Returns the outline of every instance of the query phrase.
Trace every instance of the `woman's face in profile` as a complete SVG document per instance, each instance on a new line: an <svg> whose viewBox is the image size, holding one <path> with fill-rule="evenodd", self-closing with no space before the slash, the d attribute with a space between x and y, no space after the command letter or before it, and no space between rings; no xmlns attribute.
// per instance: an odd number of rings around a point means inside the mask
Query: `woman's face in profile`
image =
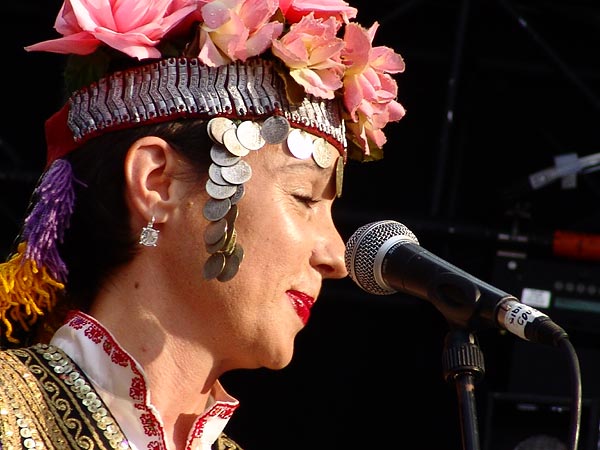
<svg viewBox="0 0 600 450"><path fill-rule="evenodd" d="M346 277L344 258L345 244L332 222L331 210L336 194L336 166L337 150L331 147L334 163L326 169L319 167L312 158L299 159L291 155L284 144L268 145L243 157L252 169L252 177L245 185L245 194L238 203L238 215L235 225L238 245L243 248L244 256L238 272L230 281L220 282L216 280L204 281L198 300L203 316L210 315L209 325L215 327L214 349L225 360L223 369L265 367L276 369L286 366L292 358L295 336L304 327L321 289L323 279ZM192 249L188 256L193 258L198 249ZM196 217L189 220L203 220Z"/></svg>

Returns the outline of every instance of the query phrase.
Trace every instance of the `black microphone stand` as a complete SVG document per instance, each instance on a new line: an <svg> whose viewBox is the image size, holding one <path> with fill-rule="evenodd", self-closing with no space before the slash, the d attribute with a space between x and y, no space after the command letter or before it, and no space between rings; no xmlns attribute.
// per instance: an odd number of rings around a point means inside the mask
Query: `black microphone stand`
<svg viewBox="0 0 600 450"><path fill-rule="evenodd" d="M484 375L484 357L472 332L462 328L453 328L447 334L445 340L442 360L443 364L444 378L448 383L454 381L457 391L463 450L480 450L480 444L475 397L475 385Z"/></svg>

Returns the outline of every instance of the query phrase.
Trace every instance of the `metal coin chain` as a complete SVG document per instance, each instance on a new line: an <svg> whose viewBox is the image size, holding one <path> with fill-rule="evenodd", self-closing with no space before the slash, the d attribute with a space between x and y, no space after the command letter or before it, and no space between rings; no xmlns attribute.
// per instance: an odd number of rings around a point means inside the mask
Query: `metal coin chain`
<svg viewBox="0 0 600 450"><path fill-rule="evenodd" d="M249 120L239 122L223 117L211 118L207 125L207 132L213 143L210 151L211 163L208 173L209 177L206 183L206 190L210 197L203 209L203 215L210 223L205 230L204 239L206 249L210 255L204 266L203 275L206 280L215 279L222 282L231 280L237 273L244 256L243 248L237 241L235 224L238 214L237 204L244 195L244 185L252 176L251 166L242 158L252 151L260 150L266 144L279 144L285 142L290 153L297 158L302 159L312 158L322 168L329 168L337 157L336 176L338 197L341 193L341 175L343 171L343 158L335 148L324 139L313 135L301 129L291 127L288 119L282 116L273 115L261 123Z"/></svg>

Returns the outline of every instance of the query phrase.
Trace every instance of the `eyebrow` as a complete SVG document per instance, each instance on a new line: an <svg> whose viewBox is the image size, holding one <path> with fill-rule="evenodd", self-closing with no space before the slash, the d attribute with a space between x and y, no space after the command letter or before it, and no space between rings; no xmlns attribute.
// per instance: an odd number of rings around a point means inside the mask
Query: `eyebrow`
<svg viewBox="0 0 600 450"><path fill-rule="evenodd" d="M308 168L318 173L321 173L327 169L325 169L319 166L312 159L301 160L297 160L292 163L286 164L278 169L285 172L289 170L294 172L300 169L304 169Z"/></svg>

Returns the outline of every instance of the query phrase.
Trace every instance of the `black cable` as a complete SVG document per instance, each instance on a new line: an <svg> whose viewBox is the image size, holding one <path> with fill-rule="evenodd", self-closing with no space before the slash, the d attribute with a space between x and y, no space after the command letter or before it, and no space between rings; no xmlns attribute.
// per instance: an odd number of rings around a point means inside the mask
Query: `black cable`
<svg viewBox="0 0 600 450"><path fill-rule="evenodd" d="M577 450L580 431L582 400L582 394L581 375L579 362L577 354L570 340L568 339L562 339L558 341L557 345L560 349L565 351L570 361L571 374L572 378L572 405L570 409L570 414L571 420L569 442L568 449L573 450Z"/></svg>

